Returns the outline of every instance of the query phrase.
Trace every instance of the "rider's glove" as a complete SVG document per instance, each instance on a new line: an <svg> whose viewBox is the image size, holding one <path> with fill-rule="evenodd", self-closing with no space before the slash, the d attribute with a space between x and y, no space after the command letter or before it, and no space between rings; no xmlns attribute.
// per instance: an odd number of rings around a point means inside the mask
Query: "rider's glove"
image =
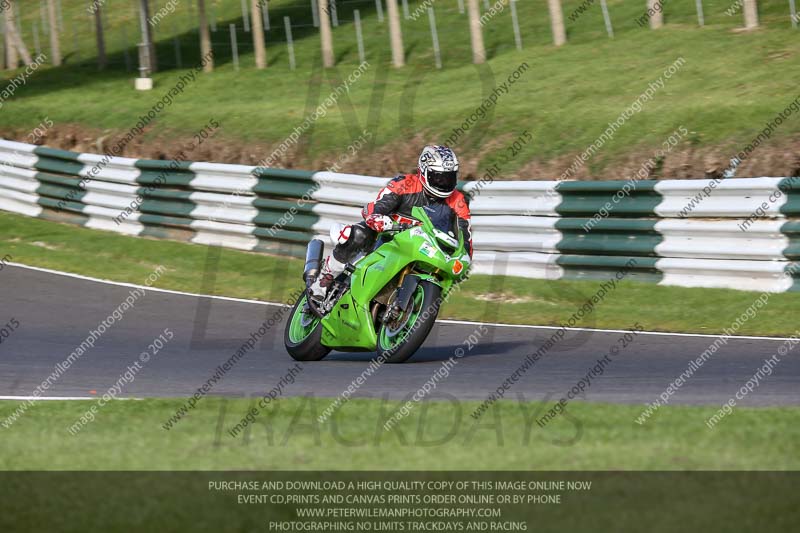
<svg viewBox="0 0 800 533"><path fill-rule="evenodd" d="M395 228L395 223L389 216L377 214L371 214L366 217L365 221L368 226L375 231L380 233L382 232L389 231Z"/></svg>

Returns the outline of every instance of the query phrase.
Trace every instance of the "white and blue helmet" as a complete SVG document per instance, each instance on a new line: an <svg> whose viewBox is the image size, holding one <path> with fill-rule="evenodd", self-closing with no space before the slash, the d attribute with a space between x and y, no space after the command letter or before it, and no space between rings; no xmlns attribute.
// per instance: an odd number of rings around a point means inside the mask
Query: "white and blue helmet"
<svg viewBox="0 0 800 533"><path fill-rule="evenodd" d="M419 171L425 191L434 196L441 198L447 198L455 191L458 177L459 163L455 153L449 147L437 145L430 145L425 147L419 157L418 163Z"/></svg>

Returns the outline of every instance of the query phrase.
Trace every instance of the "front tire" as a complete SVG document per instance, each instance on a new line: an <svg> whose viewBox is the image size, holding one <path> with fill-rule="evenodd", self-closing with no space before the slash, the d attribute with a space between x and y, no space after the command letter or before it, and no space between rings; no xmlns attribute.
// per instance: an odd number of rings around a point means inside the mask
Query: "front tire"
<svg viewBox="0 0 800 533"><path fill-rule="evenodd" d="M409 304L409 309L397 320L390 324L383 323L378 331L377 354L388 363L401 363L412 357L425 340L433 327L439 310L441 289L438 285L428 281L420 281L417 286Z"/></svg>
<svg viewBox="0 0 800 533"><path fill-rule="evenodd" d="M295 304L285 327L284 342L287 351L293 359L300 361L317 361L322 359L332 350L321 344L322 325L320 319L306 306L307 296L305 292Z"/></svg>

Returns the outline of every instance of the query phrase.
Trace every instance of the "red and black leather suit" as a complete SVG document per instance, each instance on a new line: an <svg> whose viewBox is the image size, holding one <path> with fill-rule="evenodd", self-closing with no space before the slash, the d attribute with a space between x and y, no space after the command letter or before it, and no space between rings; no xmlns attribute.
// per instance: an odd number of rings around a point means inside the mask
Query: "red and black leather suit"
<svg viewBox="0 0 800 533"><path fill-rule="evenodd" d="M352 261L360 252L370 250L374 245L376 237L384 229L385 217L395 213L406 216L412 216L412 208L430 206L434 205L455 216L459 228L463 234L468 253L472 256L472 245L469 207L463 194L456 189L448 198L439 198L429 195L424 191L422 181L418 174L405 174L393 179L381 190L376 199L365 206L362 211L363 221L350 227L350 234L346 241L341 242L334 247L333 255L336 260L345 263Z"/></svg>

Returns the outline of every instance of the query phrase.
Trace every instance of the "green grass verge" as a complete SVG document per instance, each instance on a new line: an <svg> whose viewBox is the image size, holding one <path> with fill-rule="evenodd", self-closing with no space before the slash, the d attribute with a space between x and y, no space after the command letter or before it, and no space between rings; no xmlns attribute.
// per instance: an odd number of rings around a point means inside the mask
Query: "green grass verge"
<svg viewBox="0 0 800 533"><path fill-rule="evenodd" d="M114 401L99 409L96 419L73 437L67 430L94 401L40 402L31 407L10 429L0 428L3 445L0 470L273 470L555 470L799 470L800 408L738 408L711 431L703 423L718 407L673 407L661 410L641 427L634 422L642 407L571 402L566 413L540 429L534 419L541 415L544 404L502 401L476 423L469 415L479 402L422 402L392 430L385 432L382 424L396 411L401 402L359 398L343 405L330 420L320 424L316 420L332 400L321 398L290 398L268 405L247 432L231 438L228 432L254 404L248 399L229 400L211 397L200 400L195 409L169 431L161 427L185 400ZM0 421L10 415L19 402L0 402Z"/></svg>
<svg viewBox="0 0 800 533"><path fill-rule="evenodd" d="M547 161L580 153L678 57L685 57L686 64L588 163L591 172L614 167L632 153L649 157L676 128L684 126L691 131L682 148L719 147L732 154L756 136L765 123L797 96L796 73L800 42L791 26L786 2L760 3L760 30L740 33L741 15L727 16L728 1L704 1L706 27L697 28L694 2L671 3L666 6L666 26L656 32L635 23L644 11L643 3L608 1L616 37L608 39L597 3L573 22L568 17L583 0L563 1L569 44L558 49L553 46L545 1L518 2L524 51L515 50L509 8L497 15L483 28L489 59L485 80L500 83L523 61L531 67L489 116L457 146L479 162L479 170L503 159L505 144L527 129L535 140L522 148L521 154L503 166L503 174L516 171L530 161ZM435 70L427 16L402 20L408 67L390 69L387 24L378 22L373 2L339 5L340 26L332 31L339 71L313 71L319 55L318 35L306 0L276 0L269 2L273 28L267 36L268 70L255 71L250 34L243 32L239 0L218 1L212 9L219 30L213 34L217 71L189 87L146 133L149 138L189 137L214 117L222 123L220 138L234 142L281 143L303 119L310 91L319 91L319 103L358 63L352 9L361 9L369 71L350 89L348 105L318 120L301 144L309 148L309 154L295 154L295 164L328 161L343 151L366 123L375 136L377 147L444 137L464 121L482 100L481 76L471 62L467 16L458 13L456 1L435 2L444 69ZM155 28L162 71L155 75L156 90L149 94L131 90L133 71L125 72L123 26L128 30L128 56L135 62L136 10L131 2L105 10L106 36L112 68L99 73L94 62L94 38L84 1L63 0L65 25L62 41L68 59L64 67L41 69L3 105L3 125L27 131L47 116L57 124L81 124L95 129L128 130L177 79L175 38L181 47L184 70L199 60L194 3L184 2ZM292 19L298 68L289 71L282 16ZM234 71L228 29L230 22L238 25L242 70ZM774 133L773 140L790 138L800 132L800 119L789 119ZM32 25L40 17L37 9L23 13L23 29L28 43L33 42ZM153 13L169 3L165 0L154 2ZM308 80L316 78L322 85L311 89ZM410 1L411 12L423 3Z"/></svg>
<svg viewBox="0 0 800 533"><path fill-rule="evenodd" d="M157 283L157 287L198 293L274 301L283 300L301 284L302 260L221 249L217 264L209 269L209 247L125 236L0 212L0 258L8 254L15 262L117 281L141 283L157 265L164 265L166 272ZM727 328L760 296L755 292L658 286L643 282L623 281L577 326L619 329L627 329L637 320L646 330L709 333L718 333ZM550 325L566 322L599 288L600 281L551 281L475 275L454 294L442 309L440 317L493 322ZM793 334L797 331L796 312L800 296L796 293L770 294L768 304L741 326L737 334L780 336Z"/></svg>

